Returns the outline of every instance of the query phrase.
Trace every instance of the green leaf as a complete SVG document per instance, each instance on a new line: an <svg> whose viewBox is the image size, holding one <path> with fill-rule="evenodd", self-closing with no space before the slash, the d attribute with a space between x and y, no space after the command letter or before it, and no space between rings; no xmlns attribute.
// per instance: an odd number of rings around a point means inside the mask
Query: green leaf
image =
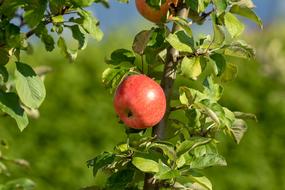
<svg viewBox="0 0 285 190"><path fill-rule="evenodd" d="M20 30L19 26L17 26L14 24L9 23L9 25L8 23L5 27L6 46L7 45L12 48L21 48L21 42L23 37L21 37Z"/></svg>
<svg viewBox="0 0 285 190"><path fill-rule="evenodd" d="M223 30L221 26L216 24L216 16L212 14L212 21L214 22L212 22L214 34L213 40L213 44L217 46L221 46L224 43L225 39L225 35Z"/></svg>
<svg viewBox="0 0 285 190"><path fill-rule="evenodd" d="M63 23L64 22L64 18L63 15L56 15L58 16L53 16L52 18L52 22L56 24L59 23Z"/></svg>
<svg viewBox="0 0 285 190"><path fill-rule="evenodd" d="M110 6L108 0L94 0L94 3L100 3L106 8L110 8ZM118 0L118 2L124 3L128 3L130 1L126 0Z"/></svg>
<svg viewBox="0 0 285 190"><path fill-rule="evenodd" d="M157 143L152 143L150 146L150 148L158 148L162 150L164 155L165 155L171 160L175 160L176 156L175 152L173 147L165 144Z"/></svg>
<svg viewBox="0 0 285 190"><path fill-rule="evenodd" d="M236 119L233 124L231 128L231 132L234 139L237 144L241 143L240 142L247 130L247 126L244 120L240 119Z"/></svg>
<svg viewBox="0 0 285 190"><path fill-rule="evenodd" d="M81 19L77 19L77 23L81 25L87 33L88 33L94 38L99 41L102 39L103 35L103 33L99 27L99 21L91 14L93 13L82 9L78 9L78 12L81 17Z"/></svg>
<svg viewBox="0 0 285 190"><path fill-rule="evenodd" d="M28 123L28 118L24 110L20 105L19 99L17 95L14 93L6 93L0 90L0 108L3 112L8 114L9 115L15 120L17 124L19 129L22 131L26 128L29 122Z"/></svg>
<svg viewBox="0 0 285 190"><path fill-rule="evenodd" d="M188 105L190 105L195 102L198 102L204 99L205 99L209 98L204 94L199 91L199 90L194 89L183 86L181 86L180 89L180 94L183 94L184 91L187 99L188 99L188 103L186 102L182 103L184 104L184 103ZM185 99L181 101L186 101Z"/></svg>
<svg viewBox="0 0 285 190"><path fill-rule="evenodd" d="M3 82L7 82L9 77L9 74L5 66L1 65L0 66L0 83Z"/></svg>
<svg viewBox="0 0 285 190"><path fill-rule="evenodd" d="M202 126L201 125L200 116L201 118L201 112L199 110L195 109L190 109L185 111L185 115L188 119L188 126L193 128L198 127Z"/></svg>
<svg viewBox="0 0 285 190"><path fill-rule="evenodd" d="M51 51L53 50L55 46L54 45L55 43L53 37L47 33L43 33L41 36L41 39L44 44L47 51Z"/></svg>
<svg viewBox="0 0 285 190"><path fill-rule="evenodd" d="M235 117L234 113L227 108L223 107L224 113L224 117L220 119L222 119L222 124L223 122L225 126L229 129L231 126L232 128L232 125L236 118Z"/></svg>
<svg viewBox="0 0 285 190"><path fill-rule="evenodd" d="M194 158L191 163L190 167L193 169L202 169L213 166L226 166L227 164L225 158L218 154L207 154L200 157Z"/></svg>
<svg viewBox="0 0 285 190"><path fill-rule="evenodd" d="M215 141L211 141L211 142L197 147L191 151L191 153L193 156L194 157L202 157L209 154L218 154L218 149Z"/></svg>
<svg viewBox="0 0 285 190"><path fill-rule="evenodd" d="M111 58L112 59L106 61L108 62L106 63L114 65L118 65L122 63L127 63L134 64L136 58L132 51L124 49L118 49L113 52L112 51Z"/></svg>
<svg viewBox="0 0 285 190"><path fill-rule="evenodd" d="M217 16L218 16L225 12L225 11L227 7L227 0L213 0L213 2L215 6L217 14Z"/></svg>
<svg viewBox="0 0 285 190"><path fill-rule="evenodd" d="M209 143L212 139L211 138L201 137L195 137L195 138L193 137L192 139L183 141L182 143L178 145L176 152L177 156L179 156L185 153L190 151L199 146L202 145Z"/></svg>
<svg viewBox="0 0 285 190"><path fill-rule="evenodd" d="M85 49L85 48L87 45L87 39L82 31L80 26L78 25L73 25L68 27L71 29L72 33L72 37L76 40L78 41L78 49L81 50Z"/></svg>
<svg viewBox="0 0 285 190"><path fill-rule="evenodd" d="M202 72L202 67L200 61L200 57L194 57L192 58L184 57L181 63L181 67L182 75L184 75L184 76L194 80L197 80L197 78Z"/></svg>
<svg viewBox="0 0 285 190"><path fill-rule="evenodd" d="M104 152L102 153L94 158L94 159L87 161L87 166L89 167L93 167L93 176L97 176L96 175L99 169L103 168L110 164L114 161L115 157L115 155L111 153L107 152Z"/></svg>
<svg viewBox="0 0 285 190"><path fill-rule="evenodd" d="M214 83L213 78L211 77L207 77L207 78L204 82L204 89L203 93L208 95L208 97L215 101L217 101L222 97L223 91L223 87L221 85Z"/></svg>
<svg viewBox="0 0 285 190"><path fill-rule="evenodd" d="M171 20L173 21L178 25L185 31L188 36L192 36L193 35L192 30L189 26L190 25L188 21L185 19L183 19L179 17L172 17Z"/></svg>
<svg viewBox="0 0 285 190"><path fill-rule="evenodd" d="M244 41L240 40L236 41L231 43L232 44L226 45L224 46L225 50L225 55L236 56L234 57L248 58L246 59L250 58L251 59L255 57L255 52L254 48L249 45Z"/></svg>
<svg viewBox="0 0 285 190"><path fill-rule="evenodd" d="M32 180L24 178L19 178L21 179L17 179L7 182L5 185L4 190L34 190L36 186L36 185Z"/></svg>
<svg viewBox="0 0 285 190"><path fill-rule="evenodd" d="M54 48L54 44L55 44L54 40L52 36L48 34L48 30L43 22L39 24L38 24L36 28L35 29L35 33L41 40L44 44L47 51L52 51Z"/></svg>
<svg viewBox="0 0 285 190"><path fill-rule="evenodd" d="M237 14L245 17L251 20L257 24L258 24L260 28L263 28L262 20L259 18L253 10L247 7L235 5L233 5L230 10L231 13Z"/></svg>
<svg viewBox="0 0 285 190"><path fill-rule="evenodd" d="M139 55L143 55L146 48L153 33L153 30L144 30L140 32L135 36L132 47L133 51L139 54Z"/></svg>
<svg viewBox="0 0 285 190"><path fill-rule="evenodd" d="M71 1L73 4L74 5L78 7L86 7L91 6L94 2L94 0L71 0Z"/></svg>
<svg viewBox="0 0 285 190"><path fill-rule="evenodd" d="M117 67L115 68L107 68L102 74L102 81L104 85L108 90L109 88L111 92L114 91L123 79L128 74L129 70L129 69Z"/></svg>
<svg viewBox="0 0 285 190"><path fill-rule="evenodd" d="M215 65L214 64L214 69L215 73L217 76L221 76L224 71L226 67L226 61L223 55L224 54L215 53L211 55L210 56L211 60L213 60Z"/></svg>
<svg viewBox="0 0 285 190"><path fill-rule="evenodd" d="M24 18L25 23L27 23L28 24L30 28L32 28L39 24L44 16L44 13L47 7L47 0L28 0L27 5L24 9L25 9Z"/></svg>
<svg viewBox="0 0 285 190"><path fill-rule="evenodd" d="M233 5L237 5L242 7L253 8L255 7L254 2L253 4L252 0L235 0L235 2L232 2Z"/></svg>
<svg viewBox="0 0 285 190"><path fill-rule="evenodd" d="M234 116L238 119L243 119L247 120L248 119L257 121L257 118L255 114L249 113L238 112L234 112Z"/></svg>
<svg viewBox="0 0 285 190"><path fill-rule="evenodd" d="M182 104L188 106L190 106L194 101L194 97L193 97L189 88L185 87L183 87L183 86L179 88L179 95L180 93L179 99L181 103Z"/></svg>
<svg viewBox="0 0 285 190"><path fill-rule="evenodd" d="M212 190L212 184L210 180L206 177L201 175L192 175L188 177L192 180L190 181L193 181L201 185L205 188L207 189L205 190Z"/></svg>
<svg viewBox="0 0 285 190"><path fill-rule="evenodd" d="M114 173L109 177L106 184L108 190L109 189L115 189L113 190L120 189L125 189L126 186L133 181L134 174L135 174L134 170L129 169L125 169Z"/></svg>
<svg viewBox="0 0 285 190"><path fill-rule="evenodd" d="M234 38L239 36L240 35L241 35L244 30L244 24L243 24L239 21L237 17L236 17L232 14L228 12L226 13L225 13L224 17L225 25L227 29L231 36L232 37Z"/></svg>
<svg viewBox="0 0 285 190"><path fill-rule="evenodd" d="M57 44L59 48L60 48L62 53L70 62L74 62L77 56L77 51L69 49L68 48L66 44L64 39L61 37L59 37Z"/></svg>
<svg viewBox="0 0 285 190"><path fill-rule="evenodd" d="M157 173L159 170L159 164L153 160L140 157L134 157L132 160L132 164L137 167L137 168L143 172L148 173Z"/></svg>
<svg viewBox="0 0 285 190"><path fill-rule="evenodd" d="M43 82L40 78L30 66L26 64L20 62L16 62L15 79L15 84L17 92L23 104L30 108L34 108L35 109L39 107L42 103L45 98L46 94L46 92L45 87Z"/></svg>
<svg viewBox="0 0 285 190"><path fill-rule="evenodd" d="M208 6L210 2L210 0L194 0L196 1L190 0L186 0L186 4L191 8L191 10L195 11L199 13L202 13Z"/></svg>
<svg viewBox="0 0 285 190"><path fill-rule="evenodd" d="M202 113L209 117L210 118L219 126L220 124L220 120L218 116L209 106L210 106L212 105L208 105L211 103L208 103L209 101L210 100L206 99L201 103L196 103L195 102L194 107L200 110L201 112ZM207 104L205 106L205 102L207 102Z"/></svg>
<svg viewBox="0 0 285 190"><path fill-rule="evenodd" d="M9 174L7 166L2 162L0 160L0 175L3 174L8 176ZM1 154L1 150L0 153L0 158L2 155Z"/></svg>
<svg viewBox="0 0 285 190"><path fill-rule="evenodd" d="M172 179L175 178L180 175L180 172L174 169L172 169L165 164L160 160L159 161L159 171L155 174L154 178L160 180Z"/></svg>
<svg viewBox="0 0 285 190"><path fill-rule="evenodd" d="M232 63L229 63L229 61L226 65L225 70L222 74L221 77L221 81L224 82L228 82L233 80L237 77L238 69L236 65Z"/></svg>
<svg viewBox="0 0 285 190"><path fill-rule="evenodd" d="M0 65L4 65L8 63L9 61L9 54L7 50L3 48L0 48L0 57L1 57L0 61Z"/></svg>
<svg viewBox="0 0 285 190"><path fill-rule="evenodd" d="M26 1L18 0L11 0L7 1L1 1L1 4L0 9L1 15L5 15L6 16L10 19L11 19L15 16L15 12L21 7L22 7L27 3Z"/></svg>
<svg viewBox="0 0 285 190"><path fill-rule="evenodd" d="M176 163L177 168L180 168L186 165L189 166L192 160L193 156L188 153L190 152L187 152L183 154L177 158Z"/></svg>
<svg viewBox="0 0 285 190"><path fill-rule="evenodd" d="M171 33L168 35L166 39L170 44L173 47L177 50L179 51L192 53L194 48L194 43L193 38L189 37L185 32L181 30L173 34Z"/></svg>

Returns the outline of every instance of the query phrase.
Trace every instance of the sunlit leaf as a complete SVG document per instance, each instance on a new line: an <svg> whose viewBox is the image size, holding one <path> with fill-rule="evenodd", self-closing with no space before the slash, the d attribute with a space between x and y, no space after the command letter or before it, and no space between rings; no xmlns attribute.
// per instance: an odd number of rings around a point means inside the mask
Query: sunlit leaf
<svg viewBox="0 0 285 190"><path fill-rule="evenodd" d="M227 6L227 0L213 0L213 2L215 6L217 14L217 16L221 15L226 10Z"/></svg>
<svg viewBox="0 0 285 190"><path fill-rule="evenodd" d="M227 164L225 158L218 154L206 154L206 155L199 157L196 158L192 160L190 167L194 169L202 169L213 166L226 166Z"/></svg>
<svg viewBox="0 0 285 190"><path fill-rule="evenodd" d="M178 170L172 169L165 164L161 161L159 161L159 171L154 175L155 179L163 180L170 179L174 178L180 175L180 172Z"/></svg>
<svg viewBox="0 0 285 190"><path fill-rule="evenodd" d="M189 57L184 57L181 63L181 67L182 75L183 75L191 79L196 80L197 80L198 76L202 73L202 67L200 62L200 58L199 57L187 58Z"/></svg>
<svg viewBox="0 0 285 190"><path fill-rule="evenodd" d="M46 92L45 87L43 82L40 78L30 66L26 64L20 62L16 62L15 79L15 83L17 92L21 100L27 107L32 108L38 108L42 103L45 98L46 94Z"/></svg>
<svg viewBox="0 0 285 190"><path fill-rule="evenodd" d="M221 81L224 82L228 82L233 80L237 77L238 69L236 65L232 63L228 62L226 65L225 69L221 76Z"/></svg>
<svg viewBox="0 0 285 190"><path fill-rule="evenodd" d="M78 13L80 14L81 18L76 20L75 21L83 27L85 31L91 35L94 38L99 41L100 40L102 39L103 35L103 33L99 27L99 21L91 14L93 13L82 9L78 9Z"/></svg>
<svg viewBox="0 0 285 190"><path fill-rule="evenodd" d="M62 37L59 37L57 44L60 49L61 49L61 53L71 62L74 62L77 57L77 51L69 49L68 48L65 41Z"/></svg>
<svg viewBox="0 0 285 190"><path fill-rule="evenodd" d="M225 25L228 31L233 38L237 37L242 34L242 31L243 33L245 27L244 24L243 24L239 21L237 17L236 17L232 14L228 12L226 13L225 13L224 17Z"/></svg>
<svg viewBox="0 0 285 190"><path fill-rule="evenodd" d="M236 5L233 5L230 10L230 12L243 16L249 19L258 24L260 28L263 28L262 20L259 18L253 10L247 7L240 6Z"/></svg>
<svg viewBox="0 0 285 190"><path fill-rule="evenodd" d="M207 78L204 82L204 89L203 93L207 94L209 98L210 97L213 100L217 101L221 98L223 91L223 87L221 85L214 83L213 78L211 77L207 77Z"/></svg>
<svg viewBox="0 0 285 190"><path fill-rule="evenodd" d="M200 137L196 137L198 138L191 138L193 139L183 141L177 148L176 152L177 154L177 156L179 156L189 151L190 151L198 146L209 143L212 139L210 138Z"/></svg>
<svg viewBox="0 0 285 190"><path fill-rule="evenodd" d="M171 44L172 48L173 46L176 50L184 52L189 52L189 53L193 52L193 47L194 41L193 43L193 38L189 37L185 32L181 30L173 34L170 33L167 37L166 40Z"/></svg>
<svg viewBox="0 0 285 190"><path fill-rule="evenodd" d="M215 22L216 18L215 15L212 15L213 31L214 31L213 44L219 46L220 46L224 43L225 39L225 35L223 30L221 26L216 24L216 20Z"/></svg>
<svg viewBox="0 0 285 190"><path fill-rule="evenodd" d="M134 157L132 160L132 164L137 167L137 168L143 172L147 172L146 173L152 172L157 173L159 170L159 164L155 161L150 159L139 157Z"/></svg>

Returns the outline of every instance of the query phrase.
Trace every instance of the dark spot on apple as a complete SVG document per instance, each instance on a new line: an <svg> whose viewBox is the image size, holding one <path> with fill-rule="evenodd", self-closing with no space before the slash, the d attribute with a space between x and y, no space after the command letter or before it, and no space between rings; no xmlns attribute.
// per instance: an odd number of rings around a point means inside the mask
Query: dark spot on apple
<svg viewBox="0 0 285 190"><path fill-rule="evenodd" d="M128 109L129 110L126 110L127 117L129 118L133 116L133 115L132 111Z"/></svg>

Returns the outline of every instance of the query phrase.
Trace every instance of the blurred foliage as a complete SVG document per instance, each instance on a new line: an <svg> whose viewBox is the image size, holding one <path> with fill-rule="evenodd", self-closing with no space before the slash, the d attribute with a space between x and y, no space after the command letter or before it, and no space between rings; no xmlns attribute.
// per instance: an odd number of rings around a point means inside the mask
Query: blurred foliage
<svg viewBox="0 0 285 190"><path fill-rule="evenodd" d="M104 60L113 49L126 47L126 44L131 44L132 35L129 40L125 31L121 31L99 44L90 46L80 54L75 64L66 66L66 61L57 53L44 54L38 47L33 57L24 58L35 66L43 64L53 66L53 71L46 78L47 97L41 108L41 117L37 120L32 120L30 126L21 134L11 119L7 117L1 120L0 129L0 136L6 138L10 144L10 150L9 155L26 159L30 162L31 169L24 169L20 170L11 166L10 171L13 177L27 176L37 183L37 189L49 190L78 189L83 186L93 184L92 171L87 169L85 162L101 151L110 149L123 138L124 130L123 125L118 125L112 105L112 97L101 83L100 76L105 67ZM253 32L246 36L253 46L257 47L258 56L257 61L240 63L238 79L225 85L223 104L234 110L256 113L259 121L249 123L249 130L238 147L229 139L221 137L221 141L228 141L227 147L220 147L228 162L228 168L209 168L206 173L213 183L214 189L223 190L233 189L240 190L276 190L285 189L285 130L284 126L285 122L285 63L285 27L277 26L272 26L261 32ZM0 183L10 178L1 176ZM97 182L102 183L101 179L99 175Z"/></svg>

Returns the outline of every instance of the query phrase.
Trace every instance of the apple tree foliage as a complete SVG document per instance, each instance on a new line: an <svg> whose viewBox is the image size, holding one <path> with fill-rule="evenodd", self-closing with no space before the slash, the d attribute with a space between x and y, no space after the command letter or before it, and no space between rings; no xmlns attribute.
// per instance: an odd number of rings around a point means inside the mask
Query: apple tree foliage
<svg viewBox="0 0 285 190"><path fill-rule="evenodd" d="M231 110L221 105L219 101L223 92L223 84L234 79L237 74L237 66L231 60L236 59L242 60L255 58L255 50L244 41L239 39L245 28L241 19L246 18L256 23L262 28L262 23L258 16L253 12L254 5L251 0L178 0L170 7L168 23L156 25L149 29L141 31L135 36L131 50L125 49L119 49L114 51L106 62L110 66L102 73L102 80L107 89L113 92L125 76L137 73L142 73L159 82L164 81L166 76L164 69L169 63L171 55L169 50L174 48L176 52L172 76L172 80L184 81L183 85L175 85L171 87L172 93L167 97L168 101L166 117L166 122L163 126L165 135L159 136L151 129L138 131L126 128L126 141L115 146L113 152L104 152L87 162L88 166L93 168L93 175L103 171L109 176L103 189L147 189L147 186L152 186L156 189L201 189L212 190L211 181L200 172L207 167L227 165L225 158L218 151L219 136L223 134L230 136L238 144L247 130L245 119L255 119L254 115ZM37 37L44 44L46 51L53 51L56 45L70 62L74 62L79 51L85 48L89 37L99 40L104 36L99 27L99 22L92 14L84 8L96 3L102 3L105 7L109 7L107 0L0 0L0 108L3 114L9 116L15 120L20 130L24 130L28 124L28 117L34 117L45 98L46 92L43 81L43 76L51 69L44 67L33 67L21 59L23 53L32 54L33 50L31 36ZM0 190L11 189L19 187L26 190L33 189L34 185L29 179L16 179L0 186ZM212 33L195 35L195 31L192 32L192 25L203 25L210 22ZM65 30L69 30L72 34L73 39L77 41L77 46L72 48L65 42ZM0 174L6 171L5 160L17 163L17 159L7 159L0 151ZM146 0L150 6L157 7L166 0ZM187 10L187 17L178 16L182 9ZM127 3L127 0L119 0Z"/></svg>
<svg viewBox="0 0 285 190"><path fill-rule="evenodd" d="M86 47L89 36L99 41L104 36L99 27L99 22L92 13L84 8L90 6L94 3L101 3L108 8L108 3L103 0L20 0L0 0L0 108L2 115L9 116L15 120L20 131L24 130L27 126L29 122L28 117L38 117L38 109L44 100L46 95L45 87L43 81L43 77L51 69L43 66L33 67L28 63L24 63L21 58L23 54L33 54L33 48L32 44L37 37L44 45L47 52L54 51L56 46L60 49L63 55L71 62L75 61L78 52ZM34 183L27 179L17 179L8 182L0 186L1 190L19 189L30 190L34 188ZM6 157L1 150L5 141L1 141L0 148L0 174L8 175L7 162L14 163L18 165L24 165L27 163L23 160L19 160ZM65 34L68 29L71 33L73 38L77 43L76 47L69 47L65 40Z"/></svg>
<svg viewBox="0 0 285 190"><path fill-rule="evenodd" d="M209 179L203 175L202 170L209 167L227 165L225 158L219 153L217 145L222 143L218 137L222 135L230 136L238 145L247 130L246 119L256 119L253 114L230 110L219 102L223 93L223 84L233 80L237 75L237 65L232 61L238 59L241 63L246 59L253 59L256 51L248 44L238 38L246 28L241 19L246 18L254 22L262 29L262 22L253 10L255 4L250 0L181 0L171 5L167 24L160 24L139 32L135 37L131 49L119 49L114 51L106 61L109 66L103 73L102 80L107 89L113 93L125 76L137 73L142 73L161 83L168 100L167 111L165 117L165 123L160 123L152 129L138 131L126 129L126 141L118 144L112 152L104 152L88 162L88 166L93 167L94 177L100 171L106 171L109 175L104 189L167 189L212 190L212 185ZM209 33L196 35L192 28L193 24L197 27L205 24L212 29ZM166 78L177 79L185 82L170 87L172 92L167 94L168 86ZM166 1L160 0L146 0L150 6L157 7ZM165 135L160 135L155 128L161 127ZM186 18L180 15L183 9L187 11ZM170 67L172 73L167 73L166 66L172 63ZM177 54L171 54L171 49L175 49Z"/></svg>

